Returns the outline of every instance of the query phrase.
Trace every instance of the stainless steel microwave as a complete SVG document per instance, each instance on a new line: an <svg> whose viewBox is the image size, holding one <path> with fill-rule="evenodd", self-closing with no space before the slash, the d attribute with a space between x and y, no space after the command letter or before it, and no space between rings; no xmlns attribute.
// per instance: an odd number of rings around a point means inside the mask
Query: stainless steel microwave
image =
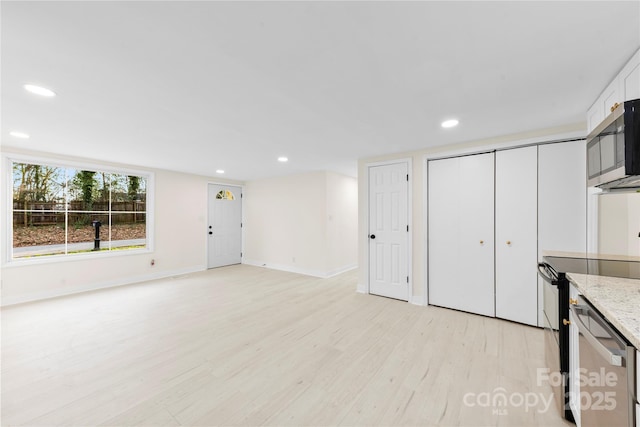
<svg viewBox="0 0 640 427"><path fill-rule="evenodd" d="M640 189L640 99L627 101L621 104L598 126L587 136L587 169L588 173L587 184L591 187L599 187L605 190L627 190Z"/></svg>

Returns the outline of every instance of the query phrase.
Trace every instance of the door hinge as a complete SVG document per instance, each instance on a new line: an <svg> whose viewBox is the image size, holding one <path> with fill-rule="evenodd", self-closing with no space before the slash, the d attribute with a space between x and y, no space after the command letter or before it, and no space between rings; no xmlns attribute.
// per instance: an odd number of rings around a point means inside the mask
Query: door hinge
<svg viewBox="0 0 640 427"><path fill-rule="evenodd" d="M243 197L243 193L241 193L241 200Z"/></svg>
<svg viewBox="0 0 640 427"><path fill-rule="evenodd" d="M241 221L240 225L241 229L243 227L243 223Z"/></svg>
<svg viewBox="0 0 640 427"><path fill-rule="evenodd" d="M242 258L243 254L241 251L240 257Z"/></svg>
<svg viewBox="0 0 640 427"><path fill-rule="evenodd" d="M406 180L409 181L409 174L406 175Z"/></svg>
<svg viewBox="0 0 640 427"><path fill-rule="evenodd" d="M408 233L409 231L409 225L407 225L406 230Z"/></svg>
<svg viewBox="0 0 640 427"><path fill-rule="evenodd" d="M406 277L406 282L409 283L409 276Z"/></svg>

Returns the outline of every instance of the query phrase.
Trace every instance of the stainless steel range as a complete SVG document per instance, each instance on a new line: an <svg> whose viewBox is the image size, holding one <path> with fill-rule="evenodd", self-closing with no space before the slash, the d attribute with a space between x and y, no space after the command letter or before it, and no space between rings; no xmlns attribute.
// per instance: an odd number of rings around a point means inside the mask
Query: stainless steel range
<svg viewBox="0 0 640 427"><path fill-rule="evenodd" d="M613 260L592 258L549 256L545 256L538 266L539 275L544 279L543 295L544 303L545 353L548 367L554 372L559 372L562 376L563 382L555 388L556 403L567 420L575 421L569 405L569 383L570 379L569 372L569 312L570 308L569 291L570 285L566 273L575 273L636 279L640 279L640 262L635 261ZM581 344L580 354L583 350L582 337L587 335L581 333ZM598 310L591 308L588 312L592 314ZM608 426L625 424L602 424ZM585 308L582 312L584 319Z"/></svg>

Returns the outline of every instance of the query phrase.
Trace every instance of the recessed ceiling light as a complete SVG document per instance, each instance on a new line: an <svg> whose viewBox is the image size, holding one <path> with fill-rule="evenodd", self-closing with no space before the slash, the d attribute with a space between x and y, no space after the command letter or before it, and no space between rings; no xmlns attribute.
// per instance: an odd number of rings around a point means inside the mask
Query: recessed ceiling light
<svg viewBox="0 0 640 427"><path fill-rule="evenodd" d="M12 131L11 130L10 135L17 138L26 139L27 139L31 136L30 135L23 132L16 131Z"/></svg>
<svg viewBox="0 0 640 427"><path fill-rule="evenodd" d="M279 156L277 160L280 162L287 162L288 160L288 158L283 156L280 157Z"/></svg>
<svg viewBox="0 0 640 427"><path fill-rule="evenodd" d="M451 120L447 120L441 123L441 126L444 128L449 128L457 126L459 123L460 122L456 119L449 119Z"/></svg>
<svg viewBox="0 0 640 427"><path fill-rule="evenodd" d="M215 173L219 174L223 174L226 172L223 170L219 169L215 171L217 172Z"/></svg>
<svg viewBox="0 0 640 427"><path fill-rule="evenodd" d="M30 92L41 96L48 97L53 97L57 94L51 90L40 86L29 84L24 84L24 89Z"/></svg>

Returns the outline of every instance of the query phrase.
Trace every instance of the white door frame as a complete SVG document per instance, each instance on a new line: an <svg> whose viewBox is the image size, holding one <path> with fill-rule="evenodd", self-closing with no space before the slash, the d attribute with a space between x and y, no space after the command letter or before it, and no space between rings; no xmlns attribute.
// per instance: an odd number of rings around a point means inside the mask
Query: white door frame
<svg viewBox="0 0 640 427"><path fill-rule="evenodd" d="M244 184L233 184L228 182L214 181L208 181L206 185L207 205L205 217L204 232L206 237L208 234L208 224L207 224L209 216L209 204L208 193L209 185L216 185L237 187L241 189L241 221L242 225L241 230L241 264L244 264L245 252L244 253L245 241L245 220L244 197ZM205 247L205 270L208 270L209 250L209 239L207 237Z"/></svg>
<svg viewBox="0 0 640 427"><path fill-rule="evenodd" d="M367 163L366 166L367 170L366 185L367 209L367 213L365 217L365 230L367 234L361 237L367 248L367 255L366 268L364 269L365 285L365 293L370 294L370 246L369 242L370 224L370 215L371 202L369 194L370 171L372 167L389 165L403 163L407 163L407 170L409 175L407 200L408 204L407 208L408 222L409 229L407 243L407 273L409 277L408 287L409 291L409 297L408 302L412 303L413 297L413 286L412 237L413 233L412 210L413 188L412 184L414 177L412 165L412 157L386 161Z"/></svg>

